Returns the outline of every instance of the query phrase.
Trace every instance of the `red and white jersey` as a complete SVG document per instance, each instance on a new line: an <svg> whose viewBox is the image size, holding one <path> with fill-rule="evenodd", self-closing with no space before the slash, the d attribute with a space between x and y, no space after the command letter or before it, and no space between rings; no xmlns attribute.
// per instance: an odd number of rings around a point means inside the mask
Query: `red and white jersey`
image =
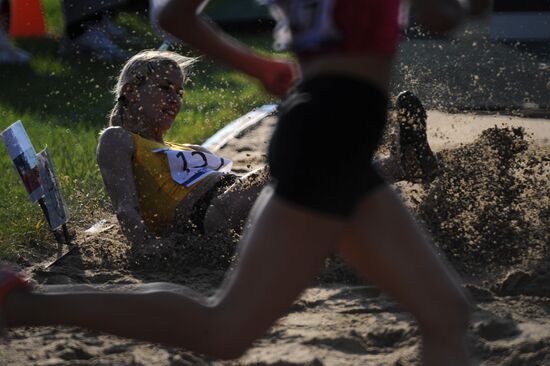
<svg viewBox="0 0 550 366"><path fill-rule="evenodd" d="M274 32L275 42L275 48L279 50L289 49L295 52L301 57L326 53L372 53L391 54L395 52L397 46L399 34L399 18L400 0L268 0L263 2L270 6L271 12L277 22Z"/></svg>

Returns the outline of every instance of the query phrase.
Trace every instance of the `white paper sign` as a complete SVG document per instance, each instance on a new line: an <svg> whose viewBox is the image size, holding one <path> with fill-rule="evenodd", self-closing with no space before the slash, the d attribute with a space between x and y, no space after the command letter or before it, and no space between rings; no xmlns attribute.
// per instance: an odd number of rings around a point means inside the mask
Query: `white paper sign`
<svg viewBox="0 0 550 366"><path fill-rule="evenodd" d="M230 172L233 164L231 160L210 153L194 150L176 150L161 148L152 151L159 153L166 153L168 160L172 179L179 184L189 187L211 174L217 172Z"/></svg>
<svg viewBox="0 0 550 366"><path fill-rule="evenodd" d="M35 150L25 130L21 121L17 121L6 129L1 134L9 155L12 160L29 195L30 200L35 203L43 196L43 190L40 181L40 174Z"/></svg>
<svg viewBox="0 0 550 366"><path fill-rule="evenodd" d="M45 204L47 213L46 217L49 225L52 230L56 230L69 221L69 213L65 202L61 192L59 183L56 176L54 167L47 148L46 148L37 155L40 174L40 180L44 195L43 199Z"/></svg>

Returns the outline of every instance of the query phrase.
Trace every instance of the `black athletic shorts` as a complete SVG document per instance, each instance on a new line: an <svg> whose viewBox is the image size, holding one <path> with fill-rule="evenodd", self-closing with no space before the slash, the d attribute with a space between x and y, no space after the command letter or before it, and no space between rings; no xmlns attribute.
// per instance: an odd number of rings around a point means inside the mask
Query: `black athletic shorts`
<svg viewBox="0 0 550 366"><path fill-rule="evenodd" d="M290 202L320 212L339 216L345 218L351 215L360 199L372 190L384 182L372 165L372 158L381 138L386 123L388 98L385 93L375 86L363 80L351 77L338 75L328 75L304 81L299 84L283 104L279 116L279 120L269 146L268 161L274 181L276 196Z"/></svg>
<svg viewBox="0 0 550 366"><path fill-rule="evenodd" d="M213 199L222 194L238 180L238 176L230 173L223 174L222 178L201 197L193 205L190 217L190 228L194 228L198 233L203 234L205 233L204 226L204 219Z"/></svg>

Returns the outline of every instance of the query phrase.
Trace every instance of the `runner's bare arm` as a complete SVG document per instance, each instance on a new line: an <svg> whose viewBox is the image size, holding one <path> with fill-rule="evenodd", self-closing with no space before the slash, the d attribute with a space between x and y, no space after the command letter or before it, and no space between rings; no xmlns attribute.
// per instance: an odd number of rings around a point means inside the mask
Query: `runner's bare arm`
<svg viewBox="0 0 550 366"><path fill-rule="evenodd" d="M226 64L260 80L267 91L279 97L284 95L295 79L295 69L292 64L284 60L265 57L253 52L250 48L223 32L211 22L204 19L200 13L208 2L204 0L188 0L184 1L172 0L161 10L159 17L159 23L165 30L206 54Z"/></svg>
<svg viewBox="0 0 550 366"><path fill-rule="evenodd" d="M130 134L121 127L110 127L105 130L100 137L97 150L97 160L104 183L106 189L111 199L116 214L122 229L127 238L134 244L141 244L150 237L144 224L140 213L135 184L132 172L132 156L134 149L132 138Z"/></svg>

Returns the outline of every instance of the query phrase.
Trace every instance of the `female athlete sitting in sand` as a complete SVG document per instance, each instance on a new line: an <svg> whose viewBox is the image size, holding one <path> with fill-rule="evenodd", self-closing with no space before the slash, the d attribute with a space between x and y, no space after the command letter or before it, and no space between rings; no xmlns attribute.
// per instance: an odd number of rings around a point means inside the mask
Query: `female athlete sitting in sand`
<svg viewBox="0 0 550 366"><path fill-rule="evenodd" d="M164 135L168 132L181 108L186 67L194 60L168 51L144 51L131 58L122 69L115 91L116 103L110 117L110 126L101 133L97 153L97 160L108 193L124 233L135 244L139 244L151 236L165 234L175 229L195 228L202 232L212 232L224 227L236 228L247 215L255 199L265 184L266 169L260 169L241 177L227 171L231 165L229 160L215 155L199 145L169 143L164 140Z"/></svg>
<svg viewBox="0 0 550 366"><path fill-rule="evenodd" d="M201 146L166 142L164 138L181 108L186 68L192 63L193 59L165 51L144 51L131 58L122 69L115 91L116 103L110 117L110 127L104 130L100 137L97 153L97 159L106 188L124 233L135 244L139 244L153 235L161 235L176 230L196 229L201 233L213 233L223 228L239 231L260 191L268 181L268 173L265 167L240 177L227 171L231 161L215 155ZM376 162L382 174L391 180L412 179L432 175L437 166L427 142L425 124L426 114L419 100L409 92L399 94L396 103L400 125L400 138L397 144L401 154Z"/></svg>

